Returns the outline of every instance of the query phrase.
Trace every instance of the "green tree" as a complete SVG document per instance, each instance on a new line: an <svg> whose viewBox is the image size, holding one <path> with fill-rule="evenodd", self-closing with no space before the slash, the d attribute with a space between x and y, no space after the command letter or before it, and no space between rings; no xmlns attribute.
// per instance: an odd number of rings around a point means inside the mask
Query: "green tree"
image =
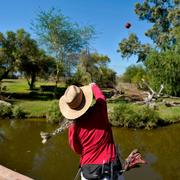
<svg viewBox="0 0 180 180"><path fill-rule="evenodd" d="M109 86L113 87L115 85L116 77L116 73L112 70L107 67L107 63L111 62L110 61L109 57L104 55L101 55L97 53L90 53L86 51L85 51L81 53L79 63L77 67L77 70L73 77L74 81L78 83L78 82L82 84L80 85L86 84L89 82L95 82L104 87Z"/></svg>
<svg viewBox="0 0 180 180"><path fill-rule="evenodd" d="M146 61L145 60L145 64L147 68L147 73L149 81L151 85L154 89L158 91L161 84L165 85L164 86L164 92L171 95L180 96L180 54L175 52L175 51L170 50L162 53L159 53L155 51L150 53Z"/></svg>
<svg viewBox="0 0 180 180"><path fill-rule="evenodd" d="M142 78L145 79L146 79L146 72L145 67L144 67L141 65L132 65L128 67L123 75L123 79L125 82L134 83L137 85L139 85L140 81L141 83Z"/></svg>
<svg viewBox="0 0 180 180"><path fill-rule="evenodd" d="M180 20L179 22L180 17L179 0L144 0L144 2L142 3L136 3L135 6L135 12L140 20L143 20L148 22L152 24L152 27L145 32L145 35L151 39L154 43L155 44L158 51L165 51L173 47L177 40L176 34L175 32L176 28L178 28L180 24ZM148 44L143 44L139 41L137 36L135 35L137 34L130 34L130 35L126 40L126 38L122 40L119 44L119 47L117 51L121 53L122 57L129 57L132 55L137 55L138 57L138 61L144 61L146 58L148 54L152 49L152 47Z"/></svg>
<svg viewBox="0 0 180 180"><path fill-rule="evenodd" d="M145 32L145 35L151 39L154 44L150 46L149 44L142 44L139 40L136 34L131 34L127 39L123 39L119 44L118 52L120 52L122 56L128 58L133 55L137 55L138 61L142 61L146 68L148 79L150 84L154 89L158 90L162 83L165 87L164 89L166 93L179 96L180 89L179 85L180 79L179 80L180 64L180 20L180 11L179 7L180 1L178 0L145 0L141 3L136 3L135 8L135 12L140 20L144 20L152 24L152 27Z"/></svg>
<svg viewBox="0 0 180 180"><path fill-rule="evenodd" d="M7 31L5 36L3 33L0 33L0 81L5 78L6 78L9 73L10 72L14 70L16 58L15 59L16 47L16 33L15 33L11 31Z"/></svg>
<svg viewBox="0 0 180 180"><path fill-rule="evenodd" d="M30 37L30 34L26 32L22 29L18 29L16 35L17 36L16 39L17 44L16 55L17 67L20 72L22 72L27 80L30 89L32 89L33 90L37 75L41 75L46 73L48 72L50 67L52 67L53 63L53 58L49 56L45 55L45 52L39 49L36 41Z"/></svg>
<svg viewBox="0 0 180 180"><path fill-rule="evenodd" d="M83 49L88 47L89 43L89 42L92 38L94 34L94 28L91 26L86 26L81 28L77 23L73 23L59 11L54 10L56 9L52 9L48 11L40 11L35 21L33 22L32 27L34 31L38 36L41 45L45 46L46 50L53 55L56 59L56 84L58 83L59 79L60 76L64 74L69 73L73 67L73 65L77 65L77 61L75 54L77 54ZM73 59L72 57L73 54ZM71 61L74 60L73 62Z"/></svg>

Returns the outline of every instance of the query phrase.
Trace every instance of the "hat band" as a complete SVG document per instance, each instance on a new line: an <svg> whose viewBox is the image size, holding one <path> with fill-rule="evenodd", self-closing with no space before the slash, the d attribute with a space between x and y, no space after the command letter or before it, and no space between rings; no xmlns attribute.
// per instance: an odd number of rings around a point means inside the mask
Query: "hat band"
<svg viewBox="0 0 180 180"><path fill-rule="evenodd" d="M72 102L68 103L67 103L69 107L73 109L77 109L81 104L82 103L83 95L82 90L75 98Z"/></svg>

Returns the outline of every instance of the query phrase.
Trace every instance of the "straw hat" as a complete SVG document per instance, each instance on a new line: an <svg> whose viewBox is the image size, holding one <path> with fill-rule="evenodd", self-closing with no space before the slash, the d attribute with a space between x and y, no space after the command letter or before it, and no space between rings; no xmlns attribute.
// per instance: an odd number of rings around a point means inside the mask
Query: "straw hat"
<svg viewBox="0 0 180 180"><path fill-rule="evenodd" d="M85 113L91 105L93 97L93 94L91 85L84 86L80 87L74 86L76 85L70 85L66 90L63 96L60 98L59 103L60 110L63 116L68 119L71 120L75 119L79 117Z"/></svg>

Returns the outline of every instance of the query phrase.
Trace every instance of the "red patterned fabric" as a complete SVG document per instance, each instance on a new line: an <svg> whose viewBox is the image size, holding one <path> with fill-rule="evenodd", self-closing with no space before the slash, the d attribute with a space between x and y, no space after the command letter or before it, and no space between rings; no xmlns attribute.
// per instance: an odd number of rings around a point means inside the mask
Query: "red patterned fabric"
<svg viewBox="0 0 180 180"><path fill-rule="evenodd" d="M115 146L113 140L112 131L110 125L108 121L107 108L106 101L105 97L99 87L95 84L94 85L93 83L92 88L96 102L93 106L89 108L87 112L79 118L77 119L76 123L70 126L68 132L69 142L70 146L76 153L80 154L81 158L80 159L80 165L89 164L101 164L110 162L114 160L115 160Z"/></svg>

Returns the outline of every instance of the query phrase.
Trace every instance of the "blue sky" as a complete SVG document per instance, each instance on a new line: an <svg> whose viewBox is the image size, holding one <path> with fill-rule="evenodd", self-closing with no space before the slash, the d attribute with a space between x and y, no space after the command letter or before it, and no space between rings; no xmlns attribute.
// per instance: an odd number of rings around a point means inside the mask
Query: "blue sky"
<svg viewBox="0 0 180 180"><path fill-rule="evenodd" d="M69 17L72 22L76 22L82 26L87 25L92 25L95 27L97 34L97 38L93 41L91 46L95 49L98 53L106 55L112 60L109 66L111 68L119 74L122 74L125 70L128 65L136 63L136 57L133 57L128 60L122 59L119 53L117 53L118 44L123 38L127 38L130 33L136 33L141 41L145 43L151 41L144 36L144 32L151 26L145 22L139 21L137 17L134 12L134 4L137 2L141 2L144 0L0 0L0 31L4 33L8 30L16 31L17 29L22 28L31 33L33 38L33 33L30 28L30 24L36 17L39 9L44 10L48 10L53 7L61 10L64 15ZM124 26L126 22L130 22L132 26L128 31Z"/></svg>

